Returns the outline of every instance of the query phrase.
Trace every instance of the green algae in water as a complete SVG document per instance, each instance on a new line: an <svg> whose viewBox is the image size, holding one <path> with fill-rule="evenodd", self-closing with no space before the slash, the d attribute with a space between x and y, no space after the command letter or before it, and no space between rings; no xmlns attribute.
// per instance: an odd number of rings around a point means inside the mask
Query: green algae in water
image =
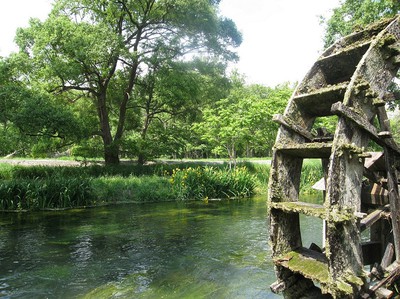
<svg viewBox="0 0 400 299"><path fill-rule="evenodd" d="M264 198L213 202L162 203L103 207L71 213L71 211L16 215L5 215L9 225L2 226L0 237L0 275L7 286L0 293L6 297L31 298L239 298L281 298L270 292L269 285L276 280L270 255L271 251L268 244L268 227L266 202Z"/></svg>

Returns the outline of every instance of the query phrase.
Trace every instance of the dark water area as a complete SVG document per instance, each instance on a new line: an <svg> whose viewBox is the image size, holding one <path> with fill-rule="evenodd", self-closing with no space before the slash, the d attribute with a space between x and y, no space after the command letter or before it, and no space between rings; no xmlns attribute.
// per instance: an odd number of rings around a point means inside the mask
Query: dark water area
<svg viewBox="0 0 400 299"><path fill-rule="evenodd" d="M206 202L184 202L145 204L134 204L65 211L61 212L9 213L0 214L0 298L282 298L270 292L269 286L275 279L268 240L268 223L265 197L240 200ZM312 218L302 218L304 228L303 243L321 242L321 222Z"/></svg>

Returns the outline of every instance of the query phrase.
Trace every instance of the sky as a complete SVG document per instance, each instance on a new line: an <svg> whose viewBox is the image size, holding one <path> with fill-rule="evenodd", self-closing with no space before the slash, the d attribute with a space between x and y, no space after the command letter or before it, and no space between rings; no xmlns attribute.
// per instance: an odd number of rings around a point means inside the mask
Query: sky
<svg viewBox="0 0 400 299"><path fill-rule="evenodd" d="M234 66L240 73L244 74L248 83L257 83L272 87L285 82L296 82L302 79L322 52L323 46L323 28L320 24L319 16L330 16L333 8L339 6L339 0L226 0L221 0L220 11L222 15L231 19L236 23L237 27L243 36L243 42L238 51L241 60ZM0 56L7 56L17 49L13 41L17 27L26 27L31 17L39 18L44 20L50 11L52 0L0 0Z"/></svg>

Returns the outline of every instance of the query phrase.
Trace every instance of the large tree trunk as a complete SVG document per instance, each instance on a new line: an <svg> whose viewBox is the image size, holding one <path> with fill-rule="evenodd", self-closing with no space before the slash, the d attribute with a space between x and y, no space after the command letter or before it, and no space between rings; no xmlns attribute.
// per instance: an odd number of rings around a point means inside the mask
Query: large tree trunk
<svg viewBox="0 0 400 299"><path fill-rule="evenodd" d="M106 165L114 165L120 163L119 154L119 143L117 139L114 140L112 136L109 119L108 112L106 105L106 90L104 87L104 91L98 96L98 104L97 106L100 123L101 133L103 141L104 149L104 157Z"/></svg>
<svg viewBox="0 0 400 299"><path fill-rule="evenodd" d="M150 125L152 119L149 114L149 112L147 109L145 119L141 133L142 145L138 154L138 164L143 165L146 161L146 150L143 148L143 144L145 144L147 135L147 132Z"/></svg>
<svg viewBox="0 0 400 299"><path fill-rule="evenodd" d="M105 164L108 165L117 165L120 163L119 152L119 146L114 141L113 143L106 145L108 144L104 144L104 154Z"/></svg>

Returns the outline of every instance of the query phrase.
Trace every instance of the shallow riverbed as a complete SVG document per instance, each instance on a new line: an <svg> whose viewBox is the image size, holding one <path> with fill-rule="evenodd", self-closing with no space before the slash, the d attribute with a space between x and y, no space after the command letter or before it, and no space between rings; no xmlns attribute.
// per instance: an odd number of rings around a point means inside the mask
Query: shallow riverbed
<svg viewBox="0 0 400 299"><path fill-rule="evenodd" d="M269 286L275 279L268 241L268 224L265 197L240 200L206 202L189 202L124 205L57 212L24 213L18 214L8 213L0 214L0 297L7 298L281 298L270 292ZM320 243L321 222L309 217L301 219L304 227L303 240L307 247L311 242Z"/></svg>

